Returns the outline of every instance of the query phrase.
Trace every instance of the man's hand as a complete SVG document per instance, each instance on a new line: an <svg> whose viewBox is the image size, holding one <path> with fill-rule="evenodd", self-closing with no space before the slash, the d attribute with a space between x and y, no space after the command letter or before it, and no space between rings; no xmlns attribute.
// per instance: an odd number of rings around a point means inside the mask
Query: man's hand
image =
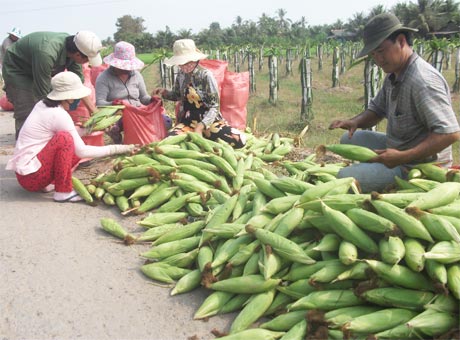
<svg viewBox="0 0 460 340"><path fill-rule="evenodd" d="M194 132L195 132L201 135L203 134L203 131L205 128L204 124L200 122L200 123L197 124L194 130Z"/></svg>
<svg viewBox="0 0 460 340"><path fill-rule="evenodd" d="M385 166L389 168L393 168L402 164L408 163L410 161L406 159L406 155L404 151L400 151L396 149L387 148L389 149L373 150L379 155L368 161L371 162L376 162L384 164Z"/></svg>
<svg viewBox="0 0 460 340"><path fill-rule="evenodd" d="M348 133L348 137L351 139L354 133L358 128L357 124L352 120L335 120L330 124L329 129L333 129L338 128L344 129L349 131Z"/></svg>

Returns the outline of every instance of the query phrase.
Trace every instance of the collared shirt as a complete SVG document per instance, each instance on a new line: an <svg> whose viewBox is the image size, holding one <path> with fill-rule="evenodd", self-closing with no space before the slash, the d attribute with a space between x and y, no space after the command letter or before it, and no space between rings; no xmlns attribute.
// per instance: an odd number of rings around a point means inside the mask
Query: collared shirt
<svg viewBox="0 0 460 340"><path fill-rule="evenodd" d="M148 105L151 101L151 97L147 92L145 82L143 77L139 71L132 71L129 77L125 84L114 72L112 68L110 67L104 71L97 77L95 86L96 96L96 106L103 106L112 105L113 100L119 99L128 101L131 105L139 107L141 104Z"/></svg>
<svg viewBox="0 0 460 340"><path fill-rule="evenodd" d="M197 121L204 124L207 128L213 123L218 120L222 120L223 118L220 112L220 104L218 86L213 74L209 70L198 65L191 73L186 73L179 71L176 78L174 87L172 91L167 91L163 96L166 100L180 101L179 118L187 117L188 111L196 109L201 117Z"/></svg>
<svg viewBox="0 0 460 340"><path fill-rule="evenodd" d="M38 153L42 150L56 133L60 131L67 131L72 135L75 147L75 154L81 158L86 158L101 157L110 155L110 145L102 146L97 146L85 145L78 132L69 114L61 106L53 107L48 107L40 100L34 108L26 120L21 130L17 139L13 156L7 163L6 170L14 170L17 174L26 175L35 172L41 168L41 163L37 157Z"/></svg>
<svg viewBox="0 0 460 340"><path fill-rule="evenodd" d="M67 58L67 52L65 46L65 40L68 35L67 33L47 32L34 32L23 37L11 46L4 57L3 68L3 77L6 82L17 88L26 89L31 89L35 97L39 99L44 98L51 90L51 78L56 74L66 69L75 73L83 80L82 66Z"/></svg>
<svg viewBox="0 0 460 340"><path fill-rule="evenodd" d="M369 104L368 109L380 116L387 118L387 147L402 150L406 150L414 147L424 140L430 133L447 134L460 131L457 119L452 107L449 87L443 76L433 67L414 52L409 59L406 67L398 77L390 73L385 79L382 88ZM450 145L436 156L439 162L452 162L452 149Z"/></svg>

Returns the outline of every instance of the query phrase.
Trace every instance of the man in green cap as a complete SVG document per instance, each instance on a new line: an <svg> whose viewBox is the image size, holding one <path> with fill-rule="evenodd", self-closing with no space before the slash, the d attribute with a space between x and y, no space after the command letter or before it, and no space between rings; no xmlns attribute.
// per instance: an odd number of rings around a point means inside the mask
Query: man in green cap
<svg viewBox="0 0 460 340"><path fill-rule="evenodd" d="M83 80L82 64L88 63L93 66L99 66L102 62L100 51L102 47L101 40L91 31L80 31L73 35L57 32L33 32L23 37L9 48L4 56L2 69L4 81L4 89L9 100L14 105L14 113L16 133L16 139L21 128L36 103L45 97L51 91L51 78L58 73L65 70L76 73ZM81 99L90 112L96 111L96 107L89 96Z"/></svg>
<svg viewBox="0 0 460 340"><path fill-rule="evenodd" d="M340 143L359 145L374 149L378 155L368 163L353 164L340 170L338 177L355 177L359 182L363 192L382 191L395 182L395 176L405 178L411 166L418 163L436 162L443 166L450 166L452 162L452 144L460 139L460 128L452 107L449 87L446 81L438 71L414 52L412 48L411 33L418 30L402 25L396 16L390 13L384 13L371 18L364 28L364 46L358 57L371 56L376 64L387 74L382 87L369 104L367 109L354 117L349 119L332 121L330 129L341 128L349 131L341 137ZM387 119L386 133L358 129L369 129L385 118Z"/></svg>

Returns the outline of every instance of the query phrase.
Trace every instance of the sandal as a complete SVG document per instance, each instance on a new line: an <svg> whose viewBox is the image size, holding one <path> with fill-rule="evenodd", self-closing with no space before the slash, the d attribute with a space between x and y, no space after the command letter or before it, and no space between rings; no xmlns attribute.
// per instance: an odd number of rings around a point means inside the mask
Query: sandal
<svg viewBox="0 0 460 340"><path fill-rule="evenodd" d="M65 193L55 192L54 194L54 198L53 198L55 202L63 203L68 202L76 202L81 201L84 199L75 191L73 190L69 193Z"/></svg>

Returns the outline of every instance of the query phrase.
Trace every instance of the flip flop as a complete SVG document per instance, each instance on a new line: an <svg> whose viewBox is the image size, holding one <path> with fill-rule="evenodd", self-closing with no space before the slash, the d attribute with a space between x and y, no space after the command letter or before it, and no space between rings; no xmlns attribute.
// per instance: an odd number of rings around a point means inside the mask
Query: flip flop
<svg viewBox="0 0 460 340"><path fill-rule="evenodd" d="M54 201L59 203L72 202L78 202L83 200L83 199L78 193L74 193L76 194L70 196L65 199L61 200L54 199Z"/></svg>

